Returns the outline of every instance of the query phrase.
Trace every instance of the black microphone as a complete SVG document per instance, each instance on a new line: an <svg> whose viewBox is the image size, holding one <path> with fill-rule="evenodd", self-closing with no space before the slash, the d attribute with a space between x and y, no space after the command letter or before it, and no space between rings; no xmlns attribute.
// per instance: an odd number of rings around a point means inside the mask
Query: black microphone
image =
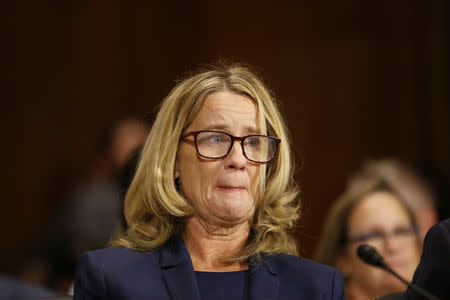
<svg viewBox="0 0 450 300"><path fill-rule="evenodd" d="M371 246L367 245L363 244L365 245L360 245L357 250L357 255L367 264L383 268L387 267L386 266L382 257L376 250L376 249Z"/></svg>
<svg viewBox="0 0 450 300"><path fill-rule="evenodd" d="M393 275L414 291L427 299L434 300L438 300L440 299L425 290L414 284L409 282L403 278L399 275L391 268L384 262L383 258L377 251L374 247L367 245L360 245L357 249L357 253L358 257L362 259L366 263L373 266L379 267L387 271Z"/></svg>

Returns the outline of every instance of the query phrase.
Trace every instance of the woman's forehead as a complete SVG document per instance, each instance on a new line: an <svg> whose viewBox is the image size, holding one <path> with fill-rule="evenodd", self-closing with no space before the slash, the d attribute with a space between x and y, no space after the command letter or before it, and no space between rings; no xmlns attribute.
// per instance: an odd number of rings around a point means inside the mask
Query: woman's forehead
<svg viewBox="0 0 450 300"><path fill-rule="evenodd" d="M388 229L402 225L407 225L411 222L407 211L396 196L386 191L377 191L366 196L357 203L353 209L349 217L349 231L357 231L375 228L381 229L385 228Z"/></svg>
<svg viewBox="0 0 450 300"><path fill-rule="evenodd" d="M227 91L212 93L204 100L199 110L191 122L192 127L202 127L201 129L225 130L238 126L243 128L250 133L259 132L259 123L258 106L252 99L244 95L234 93Z"/></svg>

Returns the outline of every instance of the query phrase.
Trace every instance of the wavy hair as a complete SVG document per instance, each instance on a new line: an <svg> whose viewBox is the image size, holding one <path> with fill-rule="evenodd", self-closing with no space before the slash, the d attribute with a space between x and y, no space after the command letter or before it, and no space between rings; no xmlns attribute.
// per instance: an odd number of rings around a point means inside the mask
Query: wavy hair
<svg viewBox="0 0 450 300"><path fill-rule="evenodd" d="M237 256L229 260L245 263L253 254L259 258L261 253L282 253L298 255L298 247L290 231L300 215L300 202L298 198L298 189L293 179L293 161L288 132L275 98L259 77L250 68L239 65L220 65L210 65L180 81L162 102L155 120L141 153L137 170L126 195L124 211L128 227L127 231L112 242L111 246L123 246L139 251L149 251L162 246L172 237L183 232L183 219L193 214L193 208L180 192L174 179L174 170L180 137L184 130L192 122L207 96L220 91L226 90L249 97L256 103L259 111L260 125L267 134L281 138L277 155L268 166L262 165L259 205L255 211L250 234L247 243Z"/></svg>

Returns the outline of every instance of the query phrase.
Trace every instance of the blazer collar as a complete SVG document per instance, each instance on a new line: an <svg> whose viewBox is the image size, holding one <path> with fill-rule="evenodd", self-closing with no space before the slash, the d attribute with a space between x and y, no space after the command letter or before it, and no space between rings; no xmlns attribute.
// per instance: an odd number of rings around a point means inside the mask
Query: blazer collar
<svg viewBox="0 0 450 300"><path fill-rule="evenodd" d="M273 299L277 299L278 292L279 286L279 279L277 275L277 272L274 267L271 263L272 257L268 255L263 254L261 257L261 263L254 257L251 258L249 264L249 299L252 300L263 299L268 300Z"/></svg>
<svg viewBox="0 0 450 300"><path fill-rule="evenodd" d="M167 245L160 249L160 264L165 282L166 282L170 295L173 300L184 299L201 300L200 295L192 263L189 254L182 238L177 238L170 241ZM250 300L268 299L277 299L279 284L279 279L276 271L271 263L271 256L267 255L262 255L262 259L260 263L256 258L251 258L249 264L249 284L248 288Z"/></svg>
<svg viewBox="0 0 450 300"><path fill-rule="evenodd" d="M160 249L160 264L165 282L172 300L179 300L183 299L201 300L200 295L191 259L182 238L175 238L170 240L167 245Z"/></svg>
<svg viewBox="0 0 450 300"><path fill-rule="evenodd" d="M159 261L160 265L163 269L173 267L179 264L183 264L187 263L193 268L190 256L182 238L180 237L173 237L159 250L160 254L160 259Z"/></svg>

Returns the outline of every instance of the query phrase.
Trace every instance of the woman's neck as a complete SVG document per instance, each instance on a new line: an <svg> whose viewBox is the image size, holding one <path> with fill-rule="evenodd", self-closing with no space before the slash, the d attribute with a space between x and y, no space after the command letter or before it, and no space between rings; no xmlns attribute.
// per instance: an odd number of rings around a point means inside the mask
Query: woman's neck
<svg viewBox="0 0 450 300"><path fill-rule="evenodd" d="M248 269L248 265L237 262L226 262L225 259L230 258L237 255L241 249L245 246L248 238L251 224L250 221L225 227L223 226L214 226L203 222L195 217L188 218L185 222L185 228L183 237L194 267L195 271L226 272L244 270Z"/></svg>

